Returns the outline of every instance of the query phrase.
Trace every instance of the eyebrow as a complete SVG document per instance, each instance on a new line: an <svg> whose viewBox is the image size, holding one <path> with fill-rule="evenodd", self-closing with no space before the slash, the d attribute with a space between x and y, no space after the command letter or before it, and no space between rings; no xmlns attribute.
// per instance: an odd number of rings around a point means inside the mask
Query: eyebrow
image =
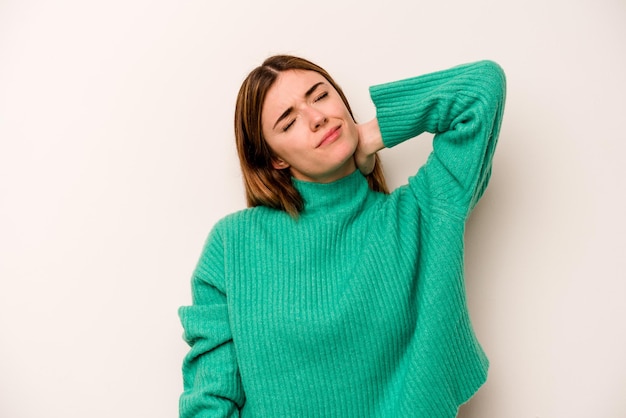
<svg viewBox="0 0 626 418"><path fill-rule="evenodd" d="M273 127L274 130L279 123L290 115L294 108L291 106L282 113L275 123ZM324 82L318 82L306 91L304 95L305 99L308 99L315 91L319 86L325 84Z"/></svg>

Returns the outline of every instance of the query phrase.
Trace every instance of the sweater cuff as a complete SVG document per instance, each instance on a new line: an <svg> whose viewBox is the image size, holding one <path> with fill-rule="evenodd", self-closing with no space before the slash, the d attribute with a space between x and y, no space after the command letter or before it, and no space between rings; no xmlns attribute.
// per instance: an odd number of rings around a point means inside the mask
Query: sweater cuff
<svg viewBox="0 0 626 418"><path fill-rule="evenodd" d="M391 148L408 139L418 135L424 131L424 124L420 123L407 123L407 115L411 114L415 103L411 97L415 97L419 83L419 77L410 79L376 85L369 88L371 98L376 108L376 115L384 144L386 148Z"/></svg>

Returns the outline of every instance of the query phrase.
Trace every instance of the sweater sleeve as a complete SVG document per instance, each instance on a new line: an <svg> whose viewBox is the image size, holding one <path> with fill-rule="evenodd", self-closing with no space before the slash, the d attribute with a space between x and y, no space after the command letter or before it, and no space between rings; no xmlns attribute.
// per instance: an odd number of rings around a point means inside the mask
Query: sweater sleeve
<svg viewBox="0 0 626 418"><path fill-rule="evenodd" d="M505 76L502 70L495 62L481 61L417 77L370 87L370 94L377 110L377 117L385 146L392 147L424 132L434 133L433 150L427 162L408 183L417 196L427 196L432 203L465 219L471 211L485 190L491 173L492 159L501 124L505 99Z"/></svg>
<svg viewBox="0 0 626 418"><path fill-rule="evenodd" d="M244 394L239 373L229 321L226 295L222 283L224 275L223 248L219 234L214 228L207 240L201 257L192 276L192 305L179 308L179 314L184 330L184 339L191 347L182 364L184 391L180 398L180 418L198 418L237 417L244 402Z"/></svg>

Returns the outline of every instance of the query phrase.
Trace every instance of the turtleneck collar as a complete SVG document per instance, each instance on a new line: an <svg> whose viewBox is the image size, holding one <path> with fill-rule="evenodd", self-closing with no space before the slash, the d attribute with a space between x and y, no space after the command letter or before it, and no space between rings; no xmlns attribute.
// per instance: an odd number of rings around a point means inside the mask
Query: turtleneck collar
<svg viewBox="0 0 626 418"><path fill-rule="evenodd" d="M330 183L319 183L300 180L292 178L294 187L299 191L304 201L304 209L301 215L304 216L315 214L321 216L329 216L352 213L360 208L364 203L367 197L369 189L367 179L361 174L359 170L355 170L352 174Z"/></svg>

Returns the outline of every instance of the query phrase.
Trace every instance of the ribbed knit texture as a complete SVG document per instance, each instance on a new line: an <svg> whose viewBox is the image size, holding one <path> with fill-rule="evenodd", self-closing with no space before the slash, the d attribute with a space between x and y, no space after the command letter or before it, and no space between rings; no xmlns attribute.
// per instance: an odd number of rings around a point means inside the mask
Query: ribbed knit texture
<svg viewBox="0 0 626 418"><path fill-rule="evenodd" d="M305 200L305 208L298 219L265 207L247 209L225 217L212 229L192 279L193 304L178 311L191 349L183 363L184 391L180 400L180 417L395 417L455 417L459 406L470 398L486 379L488 362L472 330L466 304L463 271L463 240L465 221L487 185L504 105L505 79L499 65L486 61L370 88L385 145L391 147L426 131L434 133L433 151L426 164L406 184L388 195L372 192L359 171L330 184L293 181Z"/></svg>

